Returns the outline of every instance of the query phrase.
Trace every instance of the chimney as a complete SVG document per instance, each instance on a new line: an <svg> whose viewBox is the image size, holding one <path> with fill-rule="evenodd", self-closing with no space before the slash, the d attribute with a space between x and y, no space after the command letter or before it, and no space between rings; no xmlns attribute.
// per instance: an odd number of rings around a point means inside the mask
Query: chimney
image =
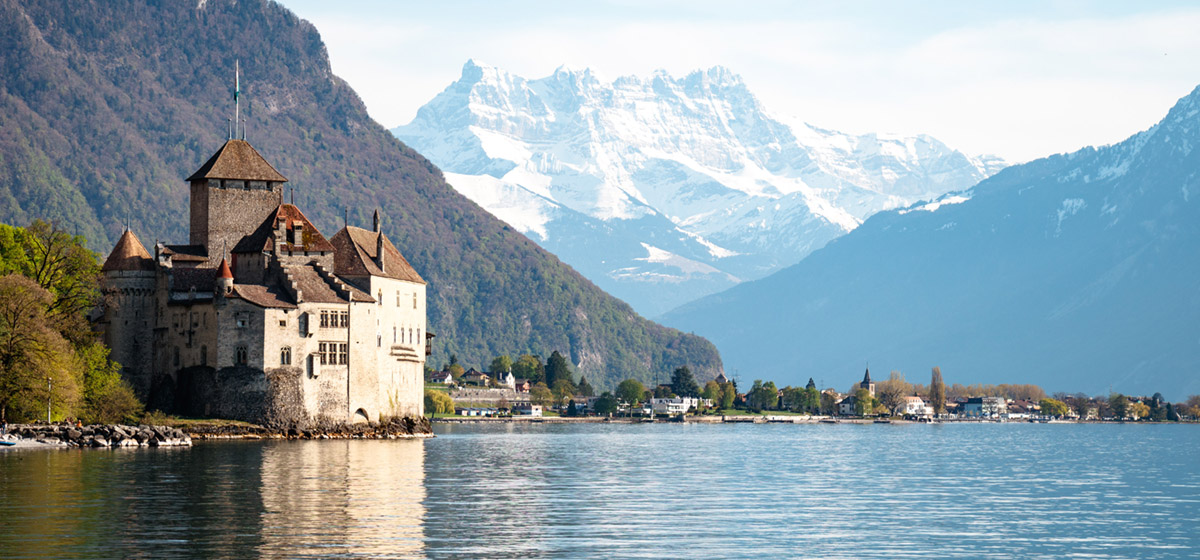
<svg viewBox="0 0 1200 560"><path fill-rule="evenodd" d="M386 273L384 258L384 237L382 232L377 233L376 254L376 264L380 271Z"/></svg>

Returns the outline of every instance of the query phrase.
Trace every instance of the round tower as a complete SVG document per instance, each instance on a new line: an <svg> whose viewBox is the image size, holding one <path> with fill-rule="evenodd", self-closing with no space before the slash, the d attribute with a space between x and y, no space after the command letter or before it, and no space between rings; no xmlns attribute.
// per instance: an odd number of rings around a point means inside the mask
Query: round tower
<svg viewBox="0 0 1200 560"><path fill-rule="evenodd" d="M122 375L128 380L139 397L145 400L150 390L153 359L153 332L155 325L156 285L156 266L152 257L133 232L126 229L101 268L102 316L98 323L105 344L112 350L109 358L122 365Z"/></svg>

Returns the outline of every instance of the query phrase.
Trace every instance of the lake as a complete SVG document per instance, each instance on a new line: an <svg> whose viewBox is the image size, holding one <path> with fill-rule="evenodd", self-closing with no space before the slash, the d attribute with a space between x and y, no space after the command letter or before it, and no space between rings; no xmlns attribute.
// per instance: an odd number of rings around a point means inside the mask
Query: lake
<svg viewBox="0 0 1200 560"><path fill-rule="evenodd" d="M1200 556L1200 425L1073 425L993 424L893 425L691 425L661 424L438 425L438 438L425 441L339 441L199 442L191 449L44 450L0 453L0 558L286 558L309 557L374 558L1192 558Z"/></svg>

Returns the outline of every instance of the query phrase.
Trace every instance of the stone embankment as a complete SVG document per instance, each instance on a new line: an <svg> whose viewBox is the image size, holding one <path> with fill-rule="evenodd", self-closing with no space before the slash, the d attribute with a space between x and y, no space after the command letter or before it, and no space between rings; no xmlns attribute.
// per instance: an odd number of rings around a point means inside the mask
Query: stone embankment
<svg viewBox="0 0 1200 560"><path fill-rule="evenodd" d="M113 448L120 447L175 447L192 445L192 439L180 429L163 426L100 425L76 426L68 424L51 424L49 425L13 425L0 439L16 443L20 447L52 446L67 447Z"/></svg>
<svg viewBox="0 0 1200 560"><path fill-rule="evenodd" d="M418 418L406 417L375 423L343 424L331 424L308 427L294 427L283 429L274 429L252 424L206 423L201 422L187 425L185 429L192 438L199 439L392 439L432 437L431 425L427 418Z"/></svg>

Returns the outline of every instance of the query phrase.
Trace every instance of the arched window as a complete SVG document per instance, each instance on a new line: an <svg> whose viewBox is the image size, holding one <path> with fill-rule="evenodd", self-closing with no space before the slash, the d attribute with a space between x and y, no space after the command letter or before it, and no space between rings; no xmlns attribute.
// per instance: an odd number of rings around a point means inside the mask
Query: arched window
<svg viewBox="0 0 1200 560"><path fill-rule="evenodd" d="M401 292L398 290L396 293L396 305L398 308L401 304Z"/></svg>
<svg viewBox="0 0 1200 560"><path fill-rule="evenodd" d="M235 365L246 365L248 362L248 354L246 346L237 346L235 353Z"/></svg>
<svg viewBox="0 0 1200 560"><path fill-rule="evenodd" d="M397 343L398 342L398 338L397 327L393 325L393 344Z"/></svg>
<svg viewBox="0 0 1200 560"><path fill-rule="evenodd" d="M280 354L280 361L281 365L291 365L291 347L282 347Z"/></svg>

